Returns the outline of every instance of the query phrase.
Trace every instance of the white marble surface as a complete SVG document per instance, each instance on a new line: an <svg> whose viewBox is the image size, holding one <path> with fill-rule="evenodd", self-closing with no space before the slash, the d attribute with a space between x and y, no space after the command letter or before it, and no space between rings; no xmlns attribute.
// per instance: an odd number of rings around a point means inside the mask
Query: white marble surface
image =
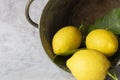
<svg viewBox="0 0 120 80"><path fill-rule="evenodd" d="M0 80L76 80L68 74L61 70L53 64L45 53L41 44L39 34L39 30L30 25L27 21L24 14L25 6L28 0L0 0ZM39 22L40 16L44 7L46 4L48 0L35 0L32 5L31 8L31 17L32 17L34 21Z"/></svg>

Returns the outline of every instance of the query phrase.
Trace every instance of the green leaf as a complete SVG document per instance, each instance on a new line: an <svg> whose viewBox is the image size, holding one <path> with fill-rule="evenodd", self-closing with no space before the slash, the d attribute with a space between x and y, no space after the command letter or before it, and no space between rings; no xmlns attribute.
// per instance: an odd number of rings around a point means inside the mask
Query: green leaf
<svg viewBox="0 0 120 80"><path fill-rule="evenodd" d="M81 49L72 49L74 50L69 50L65 52L61 53L61 56L67 56L71 55L80 50Z"/></svg>
<svg viewBox="0 0 120 80"><path fill-rule="evenodd" d="M85 42L85 41L87 34L87 27L83 18L80 26L79 27L80 32L81 30L82 36L82 41L80 47L81 48L82 46L82 48L86 47Z"/></svg>
<svg viewBox="0 0 120 80"><path fill-rule="evenodd" d="M56 55L53 57L53 61L58 64L65 65L66 64L66 60L70 58L72 55L73 54L78 51L80 50L78 49L73 49L75 50L70 50L63 53L60 54L62 55Z"/></svg>
<svg viewBox="0 0 120 80"><path fill-rule="evenodd" d="M120 8L116 8L114 9L110 12L104 16L99 19L95 21L95 24L88 27L88 32L89 32L94 29L105 29L113 31L115 34L120 34Z"/></svg>
<svg viewBox="0 0 120 80"><path fill-rule="evenodd" d="M83 48L79 49L75 49L67 51L63 53L60 54L62 55L56 55L53 57L53 61L58 64L65 65L66 64L66 60L67 60L76 52L82 49L85 49Z"/></svg>
<svg viewBox="0 0 120 80"><path fill-rule="evenodd" d="M108 75L114 80L118 80L118 79L116 75L115 71L114 70L112 75L110 72L107 72Z"/></svg>

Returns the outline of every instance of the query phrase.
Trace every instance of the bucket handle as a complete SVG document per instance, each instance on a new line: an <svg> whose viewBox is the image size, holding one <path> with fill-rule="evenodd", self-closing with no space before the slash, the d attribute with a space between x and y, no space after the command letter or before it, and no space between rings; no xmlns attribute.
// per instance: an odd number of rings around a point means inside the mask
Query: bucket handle
<svg viewBox="0 0 120 80"><path fill-rule="evenodd" d="M30 16L29 12L30 8L31 5L34 0L29 0L26 5L25 8L25 14L26 18L30 24L37 28L38 28L38 24L31 19Z"/></svg>

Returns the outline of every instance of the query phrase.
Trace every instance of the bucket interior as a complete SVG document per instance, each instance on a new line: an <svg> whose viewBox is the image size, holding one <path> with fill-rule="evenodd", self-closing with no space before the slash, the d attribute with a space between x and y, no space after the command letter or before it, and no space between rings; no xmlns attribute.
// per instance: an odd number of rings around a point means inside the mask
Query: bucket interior
<svg viewBox="0 0 120 80"><path fill-rule="evenodd" d="M46 53L53 62L58 66L64 70L69 72L69 70L67 68L65 63L66 61L69 57L65 57L59 56L55 58L55 54L53 53L52 46L52 39L54 34L61 28L65 26L71 25L74 26L79 27L81 24L82 19L84 18L84 20L87 25L94 24L95 20L106 14L113 9L116 8L120 7L120 1L118 0L49 0L49 1L44 10L43 11L43 12L40 23L40 35L42 43L43 46L46 52Z"/></svg>

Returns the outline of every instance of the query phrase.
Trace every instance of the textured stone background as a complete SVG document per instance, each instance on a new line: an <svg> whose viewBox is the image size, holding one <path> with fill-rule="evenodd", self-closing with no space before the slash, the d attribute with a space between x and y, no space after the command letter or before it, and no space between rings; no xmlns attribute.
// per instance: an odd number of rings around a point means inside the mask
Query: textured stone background
<svg viewBox="0 0 120 80"><path fill-rule="evenodd" d="M45 53L42 47L39 36L39 30L30 25L27 21L25 17L25 6L28 0L0 0L0 80L74 80L69 74L65 73L53 64L52 61L50 61L48 57ZM39 22L42 11L48 0L34 0L33 4L32 4L30 12L32 17L34 21Z"/></svg>

